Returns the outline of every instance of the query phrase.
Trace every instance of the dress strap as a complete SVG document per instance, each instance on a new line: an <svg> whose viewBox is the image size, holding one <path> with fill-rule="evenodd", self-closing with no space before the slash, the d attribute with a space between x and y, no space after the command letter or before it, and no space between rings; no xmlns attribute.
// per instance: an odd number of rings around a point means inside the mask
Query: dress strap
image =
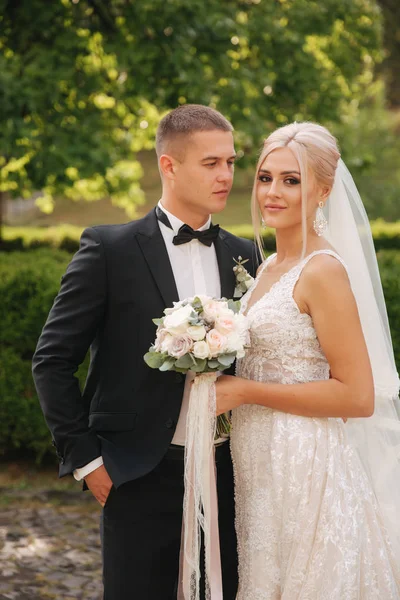
<svg viewBox="0 0 400 600"><path fill-rule="evenodd" d="M324 254L329 255L337 259L342 265L348 274L348 270L347 266L341 257L334 251L330 249L320 249L322 250L317 250L311 253L302 260L297 266L294 271L295 276L293 282L293 286L292 290L293 290L300 277L301 274L304 268L308 263L314 256Z"/></svg>

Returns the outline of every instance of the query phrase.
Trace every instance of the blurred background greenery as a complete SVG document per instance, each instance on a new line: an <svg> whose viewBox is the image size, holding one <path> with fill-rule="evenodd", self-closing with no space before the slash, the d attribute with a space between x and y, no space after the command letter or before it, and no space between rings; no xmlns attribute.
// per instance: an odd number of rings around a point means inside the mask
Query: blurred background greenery
<svg viewBox="0 0 400 600"><path fill-rule="evenodd" d="M314 119L329 126L339 138L344 158L353 172L371 218L399 219L400 159L400 90L397 76L400 66L400 6L397 0L173 0L54 0L0 0L0 192L4 203L9 198L20 199L14 207L7 201L7 223L47 225L61 223L88 225L103 222L119 222L144 213L160 196L160 184L153 151L157 123L166 110L187 102L205 103L221 110L235 124L237 149L242 157L238 164L236 183L226 212L220 217L223 225L249 223L249 196L256 157L263 139L275 127L294 120ZM44 213L29 210L33 196Z"/></svg>
<svg viewBox="0 0 400 600"><path fill-rule="evenodd" d="M78 245L79 232L87 225L122 222L144 215L160 197L160 185L154 149L154 136L159 119L171 108L191 101L216 107L233 122L239 157L234 188L219 223L251 238L249 203L255 163L263 139L276 127L294 120L315 120L328 126L338 137L343 156L355 178L372 221L397 354L400 358L400 200L400 79L400 2L394 0L79 0L0 0L0 291L5 318L0 319L0 453L6 454L18 448L40 459L49 451L49 437L42 419L30 374L30 359L65 266ZM267 234L267 248L272 249L273 239Z"/></svg>

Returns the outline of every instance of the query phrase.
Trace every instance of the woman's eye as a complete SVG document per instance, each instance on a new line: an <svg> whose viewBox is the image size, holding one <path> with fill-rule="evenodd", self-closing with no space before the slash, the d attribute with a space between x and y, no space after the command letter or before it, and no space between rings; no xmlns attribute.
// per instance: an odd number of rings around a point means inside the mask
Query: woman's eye
<svg viewBox="0 0 400 600"><path fill-rule="evenodd" d="M267 183L271 181L271 178L268 176L264 175L260 175L258 178L260 182Z"/></svg>
<svg viewBox="0 0 400 600"><path fill-rule="evenodd" d="M289 178L285 180L285 181L291 185L296 185L300 183L300 181L298 179L294 178Z"/></svg>

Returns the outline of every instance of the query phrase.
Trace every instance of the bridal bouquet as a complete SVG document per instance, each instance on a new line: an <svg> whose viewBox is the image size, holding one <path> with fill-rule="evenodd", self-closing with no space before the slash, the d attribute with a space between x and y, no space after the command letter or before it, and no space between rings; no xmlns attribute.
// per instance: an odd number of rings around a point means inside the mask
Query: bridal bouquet
<svg viewBox="0 0 400 600"><path fill-rule="evenodd" d="M218 509L214 454L214 439L229 434L229 421L225 415L216 416L216 397L215 382L219 372L231 366L235 359L243 357L247 336L246 318L239 312L240 302L224 299L218 300L207 296L200 295L175 303L173 307L164 309L164 317L152 320L157 326L156 339L143 358L149 367L165 371L192 372L196 374L191 388L187 418L184 475L185 487L183 513L181 559L177 600L200 600L200 571L201 529L204 536L205 558L205 582L206 596L218 600L222 600L222 585L218 525Z"/></svg>
<svg viewBox="0 0 400 600"><path fill-rule="evenodd" d="M144 358L148 366L164 371L172 370L183 373L191 371L197 374L218 372L229 368L236 359L244 356L244 349L247 337L246 320L244 316L239 314L240 302L222 299L218 300L202 295L174 303L173 308L165 308L163 317L152 321L158 326L155 341ZM216 435L221 437L229 433L229 421L225 415L220 415L217 420Z"/></svg>

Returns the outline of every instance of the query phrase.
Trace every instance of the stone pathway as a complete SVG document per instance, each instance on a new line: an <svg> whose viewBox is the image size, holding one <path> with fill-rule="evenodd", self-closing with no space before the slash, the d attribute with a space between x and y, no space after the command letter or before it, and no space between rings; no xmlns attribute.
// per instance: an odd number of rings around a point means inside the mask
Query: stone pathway
<svg viewBox="0 0 400 600"><path fill-rule="evenodd" d="M78 491L18 492L11 492L0 489L0 600L102 600L101 569L101 555L99 533L100 507L90 494Z"/></svg>

